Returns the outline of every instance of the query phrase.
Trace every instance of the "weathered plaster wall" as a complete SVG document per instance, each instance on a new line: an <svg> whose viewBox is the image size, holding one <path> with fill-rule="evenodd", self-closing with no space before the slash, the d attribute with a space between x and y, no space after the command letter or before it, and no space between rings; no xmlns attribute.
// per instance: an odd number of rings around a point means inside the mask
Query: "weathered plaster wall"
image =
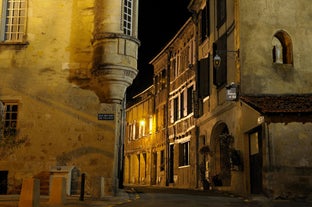
<svg viewBox="0 0 312 207"><path fill-rule="evenodd" d="M297 93L311 93L310 89L312 85L310 80L312 75L311 67L312 61L309 49L312 45L312 39L311 14L312 6L310 0L292 1L274 0L253 1L251 5L249 0L242 0L240 3L240 45L241 83L241 92L247 94L260 93L264 94ZM275 33L280 30L283 30L289 34L292 40L293 46L293 68L274 69L272 63L272 40Z"/></svg>
<svg viewBox="0 0 312 207"><path fill-rule="evenodd" d="M105 193L111 193L112 189L113 168L115 140L115 121L120 117L116 116L114 121L100 121L96 118L98 113L114 113L121 110L110 104L101 104L97 96L91 91L82 89L68 81L69 69L75 68L79 69L76 73L87 74L92 65L92 49L91 45L92 39L94 12L94 1L90 0L78 1L63 1L59 0L49 1L29 0L28 11L26 45L14 45L0 44L0 100L4 101L11 100L19 102L18 127L19 137L26 137L28 141L16 150L6 158L0 158L0 170L9 170L9 193L19 189L23 178L33 176L43 171L50 171L50 168L57 165L76 166L82 173L86 173L87 179L86 191L97 196L100 194L100 176L105 178Z"/></svg>
<svg viewBox="0 0 312 207"><path fill-rule="evenodd" d="M312 132L312 123L288 123L287 125L283 123L271 123L269 126L269 139L272 146L271 150L272 162L269 168L269 176L267 188L272 190L272 194L275 196L280 196L288 198L307 196L312 189L312 180L311 176L312 170L312 140L311 136Z"/></svg>

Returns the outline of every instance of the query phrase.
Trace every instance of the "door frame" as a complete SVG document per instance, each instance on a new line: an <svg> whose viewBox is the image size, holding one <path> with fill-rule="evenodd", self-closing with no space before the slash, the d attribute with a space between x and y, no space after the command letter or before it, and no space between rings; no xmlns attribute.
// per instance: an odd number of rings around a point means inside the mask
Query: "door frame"
<svg viewBox="0 0 312 207"><path fill-rule="evenodd" d="M249 164L249 168L250 186L249 184L251 194L259 194L263 193L263 171L262 173L263 167L263 136L262 127L260 126L249 132L248 133L248 152ZM252 140L255 139L257 140Z"/></svg>

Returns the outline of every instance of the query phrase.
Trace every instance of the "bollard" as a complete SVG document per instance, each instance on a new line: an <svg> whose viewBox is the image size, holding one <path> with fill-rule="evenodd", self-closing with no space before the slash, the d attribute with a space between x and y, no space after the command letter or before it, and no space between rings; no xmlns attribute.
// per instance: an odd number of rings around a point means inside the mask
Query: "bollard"
<svg viewBox="0 0 312 207"><path fill-rule="evenodd" d="M78 200L83 201L84 201L84 195L85 181L85 173L83 173L81 177L81 184L80 195L80 199Z"/></svg>
<svg viewBox="0 0 312 207"><path fill-rule="evenodd" d="M24 179L22 185L22 189L18 205L18 207L39 207L40 199L40 181L39 179L29 178L28 179Z"/></svg>
<svg viewBox="0 0 312 207"><path fill-rule="evenodd" d="M66 181L64 177L54 177L53 175L51 188L50 190L49 203L52 204L65 204L66 200Z"/></svg>

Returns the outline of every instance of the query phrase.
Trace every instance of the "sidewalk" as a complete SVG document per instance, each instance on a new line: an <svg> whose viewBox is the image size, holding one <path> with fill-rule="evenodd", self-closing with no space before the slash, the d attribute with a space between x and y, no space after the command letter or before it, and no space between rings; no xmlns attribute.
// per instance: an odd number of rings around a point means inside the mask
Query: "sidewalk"
<svg viewBox="0 0 312 207"><path fill-rule="evenodd" d="M110 207L114 206L118 204L130 202L135 199L138 199L133 195L129 194L125 192L120 192L119 195L115 196L109 196L99 199L101 200L95 200L87 197L83 200L85 201L80 201L78 196L72 197L67 197L66 203L62 205L53 205L49 204L49 197L47 196L41 196L40 199L40 207L92 207ZM18 207L19 197L19 195L0 195L0 206L3 207Z"/></svg>

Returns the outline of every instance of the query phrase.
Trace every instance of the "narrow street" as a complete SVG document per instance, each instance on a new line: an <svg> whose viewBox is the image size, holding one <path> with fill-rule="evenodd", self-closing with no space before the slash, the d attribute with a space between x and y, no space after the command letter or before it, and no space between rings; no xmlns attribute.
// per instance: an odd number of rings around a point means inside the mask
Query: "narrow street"
<svg viewBox="0 0 312 207"><path fill-rule="evenodd" d="M212 193L200 191L190 191L186 190L185 192L181 191L172 191L168 190L168 192L164 189L156 191L148 189L147 191L141 190L136 193L129 194L131 202L127 202L115 206L126 207L202 207L206 206L213 207L311 207L312 203L308 202L288 200L271 200L262 195L256 196L250 199L245 198L228 194L216 193Z"/></svg>

